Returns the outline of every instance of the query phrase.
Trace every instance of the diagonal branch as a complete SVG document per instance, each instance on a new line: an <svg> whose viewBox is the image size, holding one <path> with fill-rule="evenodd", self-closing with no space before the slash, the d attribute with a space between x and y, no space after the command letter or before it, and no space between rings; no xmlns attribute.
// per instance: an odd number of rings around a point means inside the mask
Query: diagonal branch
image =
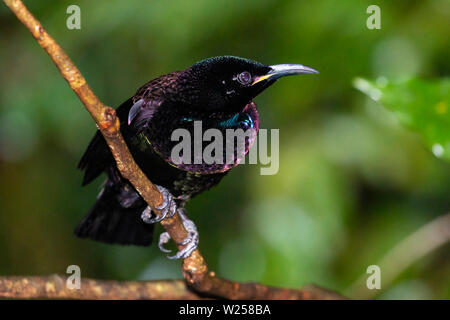
<svg viewBox="0 0 450 320"><path fill-rule="evenodd" d="M48 54L58 68L61 74L92 116L105 139L116 161L117 166L123 177L129 180L153 211L158 212L157 208L162 202L162 196L156 188L148 179L135 162L120 132L120 125L114 109L104 105L93 92L80 72L63 50L47 32L40 23L27 9L21 0L3 0L17 17L28 29L39 44ZM199 250L195 250L192 255L183 261L183 272L188 284L199 292L219 297L233 299L291 299L320 298L339 298L336 294L321 289L307 290L303 291L268 287L258 284L235 283L215 276L214 272L209 272L207 265ZM166 219L160 222L176 243L179 243L188 235L176 213L172 218Z"/></svg>

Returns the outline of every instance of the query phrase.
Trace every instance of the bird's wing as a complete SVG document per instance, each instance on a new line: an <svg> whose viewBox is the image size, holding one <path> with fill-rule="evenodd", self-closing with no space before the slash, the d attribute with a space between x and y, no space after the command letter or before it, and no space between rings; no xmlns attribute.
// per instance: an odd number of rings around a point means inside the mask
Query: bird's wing
<svg viewBox="0 0 450 320"><path fill-rule="evenodd" d="M118 107L116 111L120 121L121 131L128 145L131 142L128 140L143 130L151 119L154 112L161 104L161 100L146 100L140 99L135 103L133 105L133 98L130 98ZM88 146L77 167L85 172L82 184L85 185L92 181L108 168L115 164L114 159L104 138L98 130Z"/></svg>
<svg viewBox="0 0 450 320"><path fill-rule="evenodd" d="M131 126L137 131L135 132L141 132L151 120L154 114L158 108L162 105L163 101L162 99L151 99L141 98L136 101L130 109L128 113L126 125Z"/></svg>
<svg viewBox="0 0 450 320"><path fill-rule="evenodd" d="M115 110L119 118L121 131L128 145L130 143L130 139L144 130L152 118L157 109L164 104L164 98L179 75L179 72L175 72L161 76L152 80L140 88L134 96L123 103ZM78 167L86 172L82 181L84 186L93 180L108 168L115 163L112 155L101 132L97 131L94 137L91 141L80 161Z"/></svg>
<svg viewBox="0 0 450 320"><path fill-rule="evenodd" d="M138 90L133 98L133 104L127 112L126 118L119 115L122 121L127 118L126 124L138 133L145 129L148 123L152 120L153 116L158 109L163 106L167 96L172 93L174 84L179 76L180 72L173 72L154 79L147 83Z"/></svg>

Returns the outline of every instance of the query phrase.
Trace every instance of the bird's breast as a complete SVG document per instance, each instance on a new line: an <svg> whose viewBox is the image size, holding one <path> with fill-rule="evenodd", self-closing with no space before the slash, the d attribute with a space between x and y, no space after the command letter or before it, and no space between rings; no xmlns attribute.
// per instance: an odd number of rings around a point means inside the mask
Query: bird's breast
<svg viewBox="0 0 450 320"><path fill-rule="evenodd" d="M194 114L167 115L161 114L156 115L149 127L144 132L145 136L144 143L151 147L155 152L172 166L184 171L200 174L209 174L225 172L241 163L254 143L259 129L259 119L256 104L250 101L240 112L229 115L220 114L205 116Z"/></svg>

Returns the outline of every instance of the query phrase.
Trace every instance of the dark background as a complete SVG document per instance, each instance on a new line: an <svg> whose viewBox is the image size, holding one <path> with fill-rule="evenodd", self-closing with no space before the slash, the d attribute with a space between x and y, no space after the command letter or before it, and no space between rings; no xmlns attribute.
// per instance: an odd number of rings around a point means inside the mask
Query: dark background
<svg viewBox="0 0 450 320"><path fill-rule="evenodd" d="M199 196L188 204L188 213L200 230L200 248L213 271L222 276L241 281L255 281L278 286L296 287L312 282L357 298L450 298L450 260L448 243L405 266L393 258L381 267L382 291L365 289L366 267L379 263L389 251L426 224L450 209L450 164L433 156L418 135L401 127L389 112L352 87L353 78L406 77L438 78L449 74L449 37L450 5L449 1L291 1L269 0L233 1L42 1L25 1L31 11L74 61L101 100L111 106L118 106L147 81L159 75L184 68L203 58L218 55L234 55L251 58L267 64L300 63L316 68L321 75L285 78L256 99L260 111L261 128L280 128L280 169L277 175L260 176L260 165L243 165L233 170L219 186ZM0 275L40 275L64 272L69 264L80 265L83 277L110 279L156 279L181 277L180 261L168 261L158 249L111 246L75 238L73 230L95 201L102 179L81 189L82 173L75 168L95 129L94 122L43 51L2 2L0 10ZM381 30L368 30L366 9L371 3L381 6ZM73 3L81 7L81 30L68 30L66 8ZM406 255L415 254L415 242L401 250ZM424 237L416 245L425 244L431 239Z"/></svg>

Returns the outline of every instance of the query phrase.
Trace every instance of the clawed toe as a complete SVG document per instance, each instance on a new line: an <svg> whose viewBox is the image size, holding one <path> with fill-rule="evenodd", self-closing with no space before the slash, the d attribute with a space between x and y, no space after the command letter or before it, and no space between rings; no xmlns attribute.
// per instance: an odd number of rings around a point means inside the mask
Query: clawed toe
<svg viewBox="0 0 450 320"><path fill-rule="evenodd" d="M170 250L164 248L164 244L168 243L168 242L171 238L169 234L167 232L163 232L160 236L158 245L160 250L163 252L168 253L172 251Z"/></svg>
<svg viewBox="0 0 450 320"><path fill-rule="evenodd" d="M151 224L162 221L163 219L171 217L177 212L188 234L185 239L178 244L184 247L173 256L168 256L169 259L184 259L188 257L197 249L199 241L199 235L196 227L193 221L188 218L183 208L178 209L174 198L166 188L157 185L156 186L162 195L163 201L161 205L155 208L159 213L158 215L154 216L150 207L148 207L142 212L141 217L144 222ZM164 245L168 243L171 238L167 232L163 232L160 236L158 245L161 251L168 253L172 251L164 248Z"/></svg>
<svg viewBox="0 0 450 320"><path fill-rule="evenodd" d="M152 212L150 207L147 207L142 213L141 217L144 222L151 224L162 221L163 219L172 217L175 214L177 207L174 199L170 192L165 188L157 185L156 186L162 195L163 201L161 205L155 208L161 213L153 217Z"/></svg>
<svg viewBox="0 0 450 320"><path fill-rule="evenodd" d="M187 237L183 241L178 244L185 245L185 247L172 256L168 256L169 259L184 259L188 257L197 249L199 241L199 235L196 226L192 220L188 219L183 209L178 209L178 213L182 221L183 225L188 233ZM159 243L159 247L161 251L168 253L170 250L165 249L163 245L167 243L171 238L167 232L163 232L160 236Z"/></svg>

